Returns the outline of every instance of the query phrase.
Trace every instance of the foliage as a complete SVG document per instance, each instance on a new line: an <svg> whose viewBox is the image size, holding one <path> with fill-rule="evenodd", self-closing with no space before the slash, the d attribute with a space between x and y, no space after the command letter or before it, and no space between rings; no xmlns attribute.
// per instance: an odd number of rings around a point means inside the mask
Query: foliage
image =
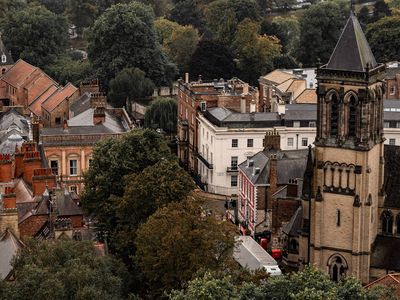
<svg viewBox="0 0 400 300"><path fill-rule="evenodd" d="M253 20L259 20L260 16L260 9L257 2L253 0L217 0L208 5L205 11L205 15L208 28L210 29L213 35L214 39L230 45L234 38L238 24L247 18Z"/></svg>
<svg viewBox="0 0 400 300"><path fill-rule="evenodd" d="M10 14L23 9L27 7L27 4L25 0L0 0L0 17L3 18Z"/></svg>
<svg viewBox="0 0 400 300"><path fill-rule="evenodd" d="M164 19L160 19L155 22L155 27L161 39L162 44L165 52L168 56L178 67L181 73L188 71L188 66L199 41L199 37L197 29L195 29L190 25L182 26L177 23Z"/></svg>
<svg viewBox="0 0 400 300"><path fill-rule="evenodd" d="M386 62L394 60L398 60L400 53L400 41L398 38L400 35L400 16L393 16L389 17L385 17L374 23L369 24L367 28L366 35L368 41L373 53L378 61L382 62Z"/></svg>
<svg viewBox="0 0 400 300"><path fill-rule="evenodd" d="M145 4L150 5L153 9L156 16L167 16L172 7L172 1L170 0L139 0Z"/></svg>
<svg viewBox="0 0 400 300"><path fill-rule="evenodd" d="M176 69L174 65L170 63L163 52L159 43L157 37L153 24L154 20L154 16L152 8L143 4L134 1L128 4L120 4L114 5L104 12L95 22L89 33L89 38L88 55L93 67L97 70L99 78L102 78L106 87L112 78L124 68L138 68L144 71L149 78L158 86L163 85L169 85L176 73Z"/></svg>
<svg viewBox="0 0 400 300"><path fill-rule="evenodd" d="M8 284L6 293L10 293L4 299L90 299L98 298L107 299L121 299L124 295L124 280L128 275L121 263L109 256L105 257L101 257L97 255L91 242L79 242L68 240L63 240L39 242L31 240L27 244L19 254L14 263L15 269L15 281Z"/></svg>
<svg viewBox="0 0 400 300"><path fill-rule="evenodd" d="M237 71L234 61L234 57L232 51L226 46L220 42L215 40L203 40L200 41L196 50L193 54L192 57L189 70L191 75L197 78L201 74L203 79L210 80L224 78L231 78L236 75Z"/></svg>
<svg viewBox="0 0 400 300"><path fill-rule="evenodd" d="M282 42L281 37L277 36L281 41L283 47L283 51L287 53L292 56L294 55L296 50L298 46L300 33L300 26L298 18L294 16L286 17L282 17L278 16L273 19L272 24L276 24L275 25L285 38L285 43ZM270 33L266 35L271 35Z"/></svg>
<svg viewBox="0 0 400 300"><path fill-rule="evenodd" d="M53 78L59 83L64 85L69 82L70 82L77 86L83 81L91 77L92 71L90 63L88 61L74 60L68 56L63 56L58 58L50 65L46 67L45 71Z"/></svg>
<svg viewBox="0 0 400 300"><path fill-rule="evenodd" d="M379 0L375 2L374 7L373 15L372 20L373 22L377 21L382 18L391 15L391 12L387 3L383 0Z"/></svg>
<svg viewBox="0 0 400 300"><path fill-rule="evenodd" d="M185 283L190 280L197 271L205 267L210 270L223 270L232 259L232 250L234 245L233 226L226 222L221 222L213 217L206 217L203 212L198 201L191 200L178 203L171 203L164 207L158 209L139 229L137 233L136 243L137 251L135 256L142 271L148 282L151 291L155 294L177 288L182 288Z"/></svg>
<svg viewBox="0 0 400 300"><path fill-rule="evenodd" d="M52 12L56 14L61 14L65 11L66 5L66 1L68 0L37 0L38 2Z"/></svg>
<svg viewBox="0 0 400 300"><path fill-rule="evenodd" d="M246 82L256 85L259 77L260 76L269 72L273 69L273 59L281 54L281 46L278 39L272 36L262 36L258 34L260 28L258 24L248 19L239 24L234 44L236 51L236 55L238 59L238 67L240 71L240 78Z"/></svg>
<svg viewBox="0 0 400 300"><path fill-rule="evenodd" d="M85 189L81 197L82 206L97 219L99 228L111 231L116 227L116 212L117 202L124 192L124 176L139 173L147 167L155 164L162 159L171 159L171 154L167 145L162 136L155 131L146 129L147 130L134 130L120 138L116 139L108 139L100 141L95 147L93 153L93 161L88 171L85 175ZM114 194L117 197L109 197Z"/></svg>
<svg viewBox="0 0 400 300"><path fill-rule="evenodd" d="M123 107L126 103L127 99L129 101L140 98L148 97L152 95L154 91L154 85L152 81L148 78L146 76L145 72L137 68L131 68L127 69L124 69L116 75L117 76L110 81L108 97L113 104L117 107Z"/></svg>
<svg viewBox="0 0 400 300"><path fill-rule="evenodd" d="M75 25L79 34L82 34L84 28L91 26L96 18L98 14L98 8L94 0L68 0L68 4L66 10L66 14L71 23Z"/></svg>
<svg viewBox="0 0 400 300"><path fill-rule="evenodd" d="M177 112L178 108L176 99L166 98L160 98L153 101L147 109L145 115L145 126L148 128L158 129L159 128L163 130L168 133L172 133L177 131Z"/></svg>
<svg viewBox="0 0 400 300"><path fill-rule="evenodd" d="M311 267L306 267L303 271L283 276L273 277L257 282L250 282L246 281L238 284L233 284L233 276L221 278L209 275L191 280L185 290L175 291L170 294L170 299L176 300L185 299L238 299L243 300L247 299L264 300L283 299L296 300L300 299L307 300L377 300L381 297L389 296L382 299L392 299L389 292L379 288L367 290L362 287L361 283L352 278L348 278L338 283L331 281L326 274L321 271ZM217 296L222 294L221 298ZM207 297L211 294L211 298Z"/></svg>
<svg viewBox="0 0 400 300"><path fill-rule="evenodd" d="M135 248L134 243L137 228L146 221L148 217L154 213L158 208L166 205L171 202L184 200L195 187L193 182L189 175L180 167L176 161L161 160L161 161L152 166L147 167L142 173L127 176L126 181L124 195L119 200L117 206L117 211L118 225L112 237L112 243L119 257L123 258L130 266L132 263L129 259L134 253Z"/></svg>
<svg viewBox="0 0 400 300"><path fill-rule="evenodd" d="M7 15L7 18L3 21L2 28L3 33L2 38L6 46L11 52L14 60L21 58L38 67L44 68L53 62L59 56L64 54L66 50L68 38L68 32L67 23L65 17L53 13L41 6L28 6L27 8Z"/></svg>
<svg viewBox="0 0 400 300"><path fill-rule="evenodd" d="M176 2L174 6L170 12L169 19L182 25L191 25L195 28L197 28L200 32L204 32L206 28L202 11L199 8L195 0L181 0Z"/></svg>
<svg viewBox="0 0 400 300"><path fill-rule="evenodd" d="M342 0L335 1L328 1L317 3L306 10L299 20L300 24L300 32L299 47L297 51L297 59L306 67L315 66L319 60L323 63L327 63L332 52L335 46L349 14L349 2Z"/></svg>
<svg viewBox="0 0 400 300"><path fill-rule="evenodd" d="M362 7L359 11L357 15L357 17L361 25L365 28L367 24L371 22L372 20L368 6L364 5L366 6L362 6Z"/></svg>

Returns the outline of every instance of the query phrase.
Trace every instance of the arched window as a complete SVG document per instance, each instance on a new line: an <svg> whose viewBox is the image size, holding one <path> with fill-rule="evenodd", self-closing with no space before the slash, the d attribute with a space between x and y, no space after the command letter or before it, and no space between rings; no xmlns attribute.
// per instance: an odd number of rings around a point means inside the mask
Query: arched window
<svg viewBox="0 0 400 300"><path fill-rule="evenodd" d="M385 234L393 234L393 216L391 212L387 210L385 211L383 211L381 216L382 226L382 233Z"/></svg>
<svg viewBox="0 0 400 300"><path fill-rule="evenodd" d="M399 236L400 234L400 214L398 214L396 218L396 225L397 229L396 232Z"/></svg>
<svg viewBox="0 0 400 300"><path fill-rule="evenodd" d="M332 94L331 99L331 124L330 135L333 136L337 136L338 132L339 114L339 106L338 99L336 94Z"/></svg>
<svg viewBox="0 0 400 300"><path fill-rule="evenodd" d="M356 108L357 110L356 104L356 100L354 96L353 95L350 97L349 106L349 112L348 131L348 136L351 137L355 137L356 135L356 123L357 113Z"/></svg>
<svg viewBox="0 0 400 300"><path fill-rule="evenodd" d="M3 54L1 57L1 59L2 63L6 63L7 61L6 55Z"/></svg>
<svg viewBox="0 0 400 300"><path fill-rule="evenodd" d="M330 277L333 281L337 282L344 278L346 274L348 268L347 263L344 258L339 255L334 255L328 260L328 264Z"/></svg>

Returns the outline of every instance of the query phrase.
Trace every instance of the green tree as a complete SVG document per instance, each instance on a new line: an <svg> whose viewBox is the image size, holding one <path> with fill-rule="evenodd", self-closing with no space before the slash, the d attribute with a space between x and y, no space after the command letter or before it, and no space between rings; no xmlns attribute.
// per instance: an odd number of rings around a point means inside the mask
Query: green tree
<svg viewBox="0 0 400 300"><path fill-rule="evenodd" d="M15 277L15 281L8 283L7 290L9 294L3 299L30 299L34 300L39 299L93 299L99 297L103 299L122 299L125 295L124 284L129 275L121 263L110 256L102 257L98 256L91 242L79 242L68 240L58 240L41 242L33 241L28 241L26 245L19 254L14 263Z"/></svg>
<svg viewBox="0 0 400 300"><path fill-rule="evenodd" d="M189 64L192 56L195 50L199 41L199 35L197 30L190 25L182 26L177 23L164 19L160 19L155 22L155 27L161 39L162 44L165 52L170 59L177 65L181 73L188 71Z"/></svg>
<svg viewBox="0 0 400 300"><path fill-rule="evenodd" d="M157 295L164 291L169 291L175 288L182 288L186 282L193 278L196 272L203 268L211 270L223 270L232 260L232 250L235 242L233 226L226 222L220 222L216 218L205 216L198 201L193 200L177 203L170 203L166 207L160 208L140 227L137 233L136 244L137 249L136 259L153 293Z"/></svg>
<svg viewBox="0 0 400 300"><path fill-rule="evenodd" d="M273 64L274 58L278 57L281 53L281 46L278 39L272 36L262 36L258 34L260 29L259 24L248 19L239 24L234 44L238 61L238 68L240 71L240 78L248 83L256 85L258 79L262 74L266 74L273 69Z"/></svg>
<svg viewBox="0 0 400 300"><path fill-rule="evenodd" d="M206 28L202 11L199 8L195 0L175 0L175 3L173 7L170 12L169 19L178 23L182 25L191 25L196 28L203 33Z"/></svg>
<svg viewBox="0 0 400 300"><path fill-rule="evenodd" d="M375 22L384 17L392 15L391 14L391 12L387 3L383 0L379 0L375 2L373 11L372 22Z"/></svg>
<svg viewBox="0 0 400 300"><path fill-rule="evenodd" d="M0 0L0 17L4 18L5 17L8 15L23 9L27 7L27 2L24 0Z"/></svg>
<svg viewBox="0 0 400 300"><path fill-rule="evenodd" d="M201 40L199 43L197 48L192 57L189 69L190 70L190 74L196 78L200 75L207 80L219 79L222 78L229 79L235 76L238 73L234 60L233 52L221 42L214 40Z"/></svg>
<svg viewBox="0 0 400 300"><path fill-rule="evenodd" d="M53 62L59 56L65 54L68 40L68 32L67 23L65 17L53 13L41 6L30 6L22 10L8 14L2 25L2 38L6 46L11 52L14 60L21 58L38 67L44 68Z"/></svg>
<svg viewBox="0 0 400 300"><path fill-rule="evenodd" d="M152 6L153 9L156 16L161 17L167 16L173 5L172 2L172 0L139 0L145 4Z"/></svg>
<svg viewBox="0 0 400 300"><path fill-rule="evenodd" d="M347 1L339 0L337 1L328 1L317 3L306 10L299 20L300 24L300 33L299 46L297 52L297 60L307 67L315 66L319 60L323 63L327 63L332 52L339 38L341 32L349 15L349 4Z"/></svg>
<svg viewBox="0 0 400 300"><path fill-rule="evenodd" d="M97 220L99 228L104 230L113 231L117 224L116 211L118 203L123 195L125 184L124 179L125 175L138 174L147 167L155 164L162 159L171 159L171 154L167 145L162 136L153 130L145 129L147 130L134 130L120 138L116 139L106 139L99 142L95 147L93 153L93 161L88 171L85 175L85 189L81 197L81 201L83 208Z"/></svg>
<svg viewBox="0 0 400 300"><path fill-rule="evenodd" d="M119 257L124 258L124 261L131 265L130 258L135 252L134 241L138 227L146 221L157 209L175 201L181 201L187 198L188 194L195 188L193 181L186 171L181 168L176 161L161 160L161 161L152 166L148 167L138 174L131 175L126 178L126 182L124 194L120 199L117 205L117 211L118 225L115 231L112 235L112 243Z"/></svg>
<svg viewBox="0 0 400 300"><path fill-rule="evenodd" d="M66 6L66 1L68 0L37 0L38 2L52 12L56 14L60 14L64 13Z"/></svg>
<svg viewBox="0 0 400 300"><path fill-rule="evenodd" d="M123 107L127 101L134 101L132 100L148 97L152 95L154 91L154 85L152 81L148 78L146 76L145 72L137 68L131 68L129 69L124 69L118 73L116 77L111 80L109 86L109 91L108 96L111 102L117 107Z"/></svg>
<svg viewBox="0 0 400 300"><path fill-rule="evenodd" d="M357 16L360 23L364 28L372 21L372 17L371 17L369 9L367 5L363 6L362 7L358 13Z"/></svg>
<svg viewBox="0 0 400 300"><path fill-rule="evenodd" d="M400 54L400 41L398 38L400 34L400 16L392 16L383 18L376 22L368 25L366 33L366 37L377 60L381 62L386 62L394 60L397 60Z"/></svg>
<svg viewBox="0 0 400 300"><path fill-rule="evenodd" d="M47 66L45 69L46 72L59 83L64 85L69 82L70 82L77 86L83 81L84 81L91 77L93 72L90 64L88 61L74 60L70 56L65 55L58 58L52 64Z"/></svg>
<svg viewBox="0 0 400 300"><path fill-rule="evenodd" d="M93 67L97 70L99 78L103 80L106 87L111 79L115 77L117 73L126 68L138 68L144 71L149 78L158 86L163 85L169 85L176 73L176 69L174 65L170 63L160 47L154 27L154 16L151 7L134 1L128 4L120 4L114 5L104 12L95 22L89 34L89 38L88 55Z"/></svg>
<svg viewBox="0 0 400 300"><path fill-rule="evenodd" d="M166 98L160 98L153 101L147 109L145 114L145 118L144 122L146 127L156 129L160 128L161 129L168 133L175 133L177 130L177 112L178 108L176 99Z"/></svg>
<svg viewBox="0 0 400 300"><path fill-rule="evenodd" d="M83 34L83 29L92 25L98 14L98 7L96 4L95 0L68 0L68 2L66 10L66 14L70 22L70 23L74 24L77 28L78 34Z"/></svg>

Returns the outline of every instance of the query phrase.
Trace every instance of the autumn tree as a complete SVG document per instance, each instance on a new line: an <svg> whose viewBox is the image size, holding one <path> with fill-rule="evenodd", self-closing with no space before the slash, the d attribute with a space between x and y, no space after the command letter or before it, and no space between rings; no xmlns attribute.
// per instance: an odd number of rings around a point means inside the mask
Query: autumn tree
<svg viewBox="0 0 400 300"><path fill-rule="evenodd" d="M341 32L349 15L349 2L341 0L336 1L329 1L321 2L311 6L299 19L300 25L300 37L297 51L296 52L297 60L302 63L304 67L314 67L319 61L324 64L328 62L330 56L339 38Z"/></svg>
<svg viewBox="0 0 400 300"><path fill-rule="evenodd" d="M214 218L205 216L199 202L192 200L178 203L174 202L157 210L139 229L137 233L136 244L137 249L136 258L150 288L154 295L176 288L182 288L186 282L193 278L197 271L203 268L214 270L224 269L232 260L232 250L235 243L233 226L226 222L221 222Z"/></svg>
<svg viewBox="0 0 400 300"><path fill-rule="evenodd" d="M167 145L162 136L153 130L145 129L147 130L134 130L117 139L106 139L99 142L95 147L93 153L93 159L90 167L88 171L85 175L85 189L81 197L81 202L84 209L97 220L99 229L113 231L117 225L116 211L119 198L123 196L125 185L124 177L127 175L138 174L147 167L155 164L163 159L171 159L171 154Z"/></svg>
<svg viewBox="0 0 400 300"><path fill-rule="evenodd" d="M151 7L147 6L142 3L133 1L128 4L117 4L112 6L101 15L95 22L90 31L89 36L88 56L99 76L107 86L110 80L116 76L119 72L126 68L138 68L145 72L148 77L158 86L163 85L169 85L176 73L176 68L167 58L163 52L161 46L158 41L154 26L154 14Z"/></svg>
<svg viewBox="0 0 400 300"><path fill-rule="evenodd" d="M91 242L81 242L60 239L55 241L28 241L14 261L15 280L6 284L6 295L3 299L15 300L20 299L58 299L62 300L73 299L120 299L126 297L125 285L129 275L123 265L118 261L109 256L104 257L98 256Z"/></svg>
<svg viewBox="0 0 400 300"><path fill-rule="evenodd" d="M198 30L194 28L190 25L183 26L176 23L163 18L155 21L155 27L160 37L161 42L164 50L168 57L177 65L180 72L181 73L187 72L191 58L196 49L197 45L199 41L199 37Z"/></svg>
<svg viewBox="0 0 400 300"><path fill-rule="evenodd" d="M38 67L44 68L53 62L59 56L65 54L68 40L68 30L66 18L60 15L54 14L42 6L28 6L25 9L8 14L2 23L2 38L7 48L10 50L14 60L21 58Z"/></svg>
<svg viewBox="0 0 400 300"><path fill-rule="evenodd" d="M152 95L155 87L152 81L148 78L146 76L145 72L137 68L131 68L127 69L124 69L117 74L115 78L111 79L109 86L108 99L117 107L123 107L129 101L134 101L132 100L148 97Z"/></svg>
<svg viewBox="0 0 400 300"><path fill-rule="evenodd" d="M367 39L376 59L380 62L388 62L393 60L397 60L400 54L400 41L398 38L400 34L400 16L392 16L390 17L385 17L374 23L369 24L367 28L366 35Z"/></svg>
<svg viewBox="0 0 400 300"><path fill-rule="evenodd" d="M260 29L259 24L248 19L239 24L235 38L234 45L238 62L238 68L240 71L240 78L248 83L256 85L258 79L262 74L266 74L273 69L273 59L281 54L281 46L278 39L273 36L262 36L258 34Z"/></svg>

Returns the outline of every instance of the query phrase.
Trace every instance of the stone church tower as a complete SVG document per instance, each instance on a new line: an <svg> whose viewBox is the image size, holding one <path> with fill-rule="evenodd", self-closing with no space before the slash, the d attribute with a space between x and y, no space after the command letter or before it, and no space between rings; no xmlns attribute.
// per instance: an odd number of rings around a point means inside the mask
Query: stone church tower
<svg viewBox="0 0 400 300"><path fill-rule="evenodd" d="M318 89L317 132L315 143L313 178L308 199L302 202L312 201L303 205L305 223L310 230L309 242L304 259L330 274L332 280L338 280L345 275L353 275L364 283L369 282L369 274L371 246L375 239L379 222L378 205L383 201L380 192L383 182L383 102L385 65L377 64L357 19L352 12L328 63L317 70ZM311 203L311 212L308 211L308 204Z"/></svg>

